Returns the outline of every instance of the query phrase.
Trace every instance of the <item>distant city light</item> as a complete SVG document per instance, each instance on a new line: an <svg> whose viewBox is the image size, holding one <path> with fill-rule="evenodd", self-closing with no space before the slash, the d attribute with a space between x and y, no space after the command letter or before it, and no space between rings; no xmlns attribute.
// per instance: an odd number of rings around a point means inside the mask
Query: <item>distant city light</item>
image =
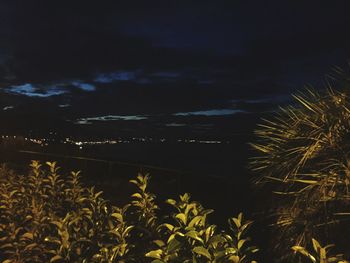
<svg viewBox="0 0 350 263"><path fill-rule="evenodd" d="M85 140L73 139L69 137L65 137L64 139L46 138L35 138L27 136L25 137L20 137L16 135L1 135L1 138L5 140L18 139L22 138L25 142L26 141L42 146L49 146L49 144L68 144L77 146L79 149L83 149L83 146L104 145L124 144L135 143L165 143L173 141L165 138L140 137L122 138L107 139L97 140ZM214 144L229 143L229 141L213 140L207 140L191 138L183 139L177 139L174 141L178 143L191 144ZM57 132L50 132L49 135L57 136Z"/></svg>

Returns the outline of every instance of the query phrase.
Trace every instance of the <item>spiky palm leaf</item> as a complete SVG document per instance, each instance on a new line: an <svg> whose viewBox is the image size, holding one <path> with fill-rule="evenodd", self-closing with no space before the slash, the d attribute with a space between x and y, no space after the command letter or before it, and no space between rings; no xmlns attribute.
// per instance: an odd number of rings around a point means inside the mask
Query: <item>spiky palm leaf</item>
<svg viewBox="0 0 350 263"><path fill-rule="evenodd" d="M251 144L260 154L252 159L250 164L252 170L260 174L257 183L273 182L275 194L283 195L283 202L279 202L274 208L277 215L276 225L282 229L281 240L287 235L293 237L288 239L291 243L304 245L313 236L319 236L325 233L325 228L342 220L339 216L347 214L349 208L350 158L350 98L348 92L338 92L330 88L322 93L310 90L303 94L293 95L296 102L293 106L281 108L271 120L264 120L255 132L259 142Z"/></svg>

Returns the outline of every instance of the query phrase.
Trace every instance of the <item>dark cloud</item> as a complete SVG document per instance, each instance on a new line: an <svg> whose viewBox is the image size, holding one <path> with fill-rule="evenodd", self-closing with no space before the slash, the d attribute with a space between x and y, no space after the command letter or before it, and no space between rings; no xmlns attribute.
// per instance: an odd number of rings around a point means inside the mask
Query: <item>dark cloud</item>
<svg viewBox="0 0 350 263"><path fill-rule="evenodd" d="M0 85L3 89L0 108L4 109L1 116L39 116L46 121L51 115L60 120L112 116L166 115L168 119L162 123L183 123L171 116L177 112L192 112L216 110L242 110L252 112L268 110L279 98L302 87L303 83L319 84L319 80L332 66L345 64L350 55L350 38L347 33L350 17L347 13L350 6L349 1L309 1L305 2L279 1L129 1L20 1L0 1ZM275 97L274 101L251 103ZM153 121L141 120L148 123Z"/></svg>

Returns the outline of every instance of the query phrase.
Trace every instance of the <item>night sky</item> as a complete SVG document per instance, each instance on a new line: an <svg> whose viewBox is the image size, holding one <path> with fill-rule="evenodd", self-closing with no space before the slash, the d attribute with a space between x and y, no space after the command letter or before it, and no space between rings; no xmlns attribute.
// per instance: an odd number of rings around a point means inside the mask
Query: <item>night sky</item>
<svg viewBox="0 0 350 263"><path fill-rule="evenodd" d="M321 88L325 74L330 72L334 66L346 67L350 56L349 15L350 1L130 1L12 1L0 1L0 119L7 124L2 130L8 132L25 131L29 129L62 130L68 134L77 129L89 129L99 135L106 131L130 133L164 132L169 129L174 134L197 130L204 135L212 127L215 132L225 126L232 133L235 129L235 121L246 116L267 111L290 101L289 94L303 88L305 83Z"/></svg>

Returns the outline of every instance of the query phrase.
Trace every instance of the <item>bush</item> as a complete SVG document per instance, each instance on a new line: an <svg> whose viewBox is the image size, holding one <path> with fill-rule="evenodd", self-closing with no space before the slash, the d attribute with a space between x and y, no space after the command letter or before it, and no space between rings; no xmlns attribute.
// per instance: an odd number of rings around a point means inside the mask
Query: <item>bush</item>
<svg viewBox="0 0 350 263"><path fill-rule="evenodd" d="M68 177L62 177L55 162L47 162L45 168L38 162L34 160L31 164L31 170L27 176L17 175L3 165L0 169L0 256L4 263L15 262L158 262L253 262L252 258L257 249L247 245L250 239L245 235L252 221L244 221L242 213L235 218L229 218L230 233L220 230L214 225L208 223L208 216L214 211L203 208L201 204L191 200L189 194L181 195L178 200L169 199L165 202L173 208L173 214L162 216L155 202L155 196L147 191L149 175L138 175L136 179L131 181L137 188L137 192L132 195L132 201L122 207L118 207L110 203L102 197L102 192L97 192L93 187L89 188L82 186L79 179L80 172L72 172Z"/></svg>

